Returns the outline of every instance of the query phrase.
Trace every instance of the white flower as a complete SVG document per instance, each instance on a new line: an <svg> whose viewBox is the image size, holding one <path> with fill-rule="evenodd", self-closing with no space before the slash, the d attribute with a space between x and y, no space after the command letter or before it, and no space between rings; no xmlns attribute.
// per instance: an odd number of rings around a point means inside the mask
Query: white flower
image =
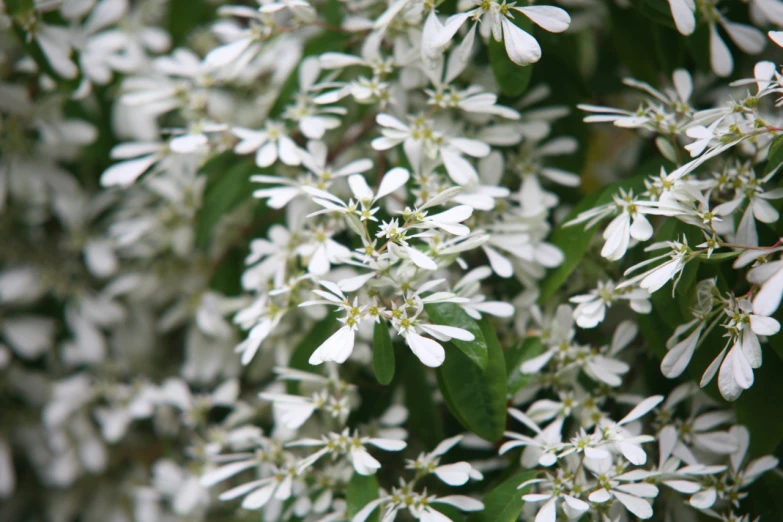
<svg viewBox="0 0 783 522"><path fill-rule="evenodd" d="M288 135L284 126L278 122L268 121L263 131L258 131L234 126L230 131L240 140L233 150L238 154L247 154L255 152L255 162L260 167L269 167L279 160L284 164L294 166L298 165L302 162L296 144Z"/></svg>
<svg viewBox="0 0 783 522"><path fill-rule="evenodd" d="M695 19L694 12L696 8L696 3L692 0L668 0L669 6L678 31L685 36L692 34L695 28Z"/></svg>
<svg viewBox="0 0 783 522"><path fill-rule="evenodd" d="M111 152L111 158L124 160L112 166L103 173L100 180L102 185L107 187L114 186L128 186L132 184L158 161L160 160L165 150L165 146L158 142L131 142L115 146Z"/></svg>
<svg viewBox="0 0 783 522"><path fill-rule="evenodd" d="M625 288L636 284L651 294L657 291L669 281L675 278L674 287L675 288L684 267L691 258L691 252L684 237L682 242L670 241L655 243L646 248L645 252L669 248L669 252L644 261L626 270L625 275L635 271L639 268L663 259L670 259L645 272L635 276L620 284L617 288Z"/></svg>
<svg viewBox="0 0 783 522"><path fill-rule="evenodd" d="M414 173L420 172L422 163L426 156L434 159L439 156L452 180L459 185L469 185L478 183L478 174L475 169L463 156L484 157L490 153L490 146L480 141L461 137L449 138L433 128L433 122L423 118L417 118L408 126L392 115L380 113L376 118L383 136L373 140L372 145L375 150L387 150L401 144L411 164Z"/></svg>
<svg viewBox="0 0 783 522"><path fill-rule="evenodd" d="M412 485L402 482L401 486L392 488L391 494L386 494L377 499L370 502L352 518L350 522L363 522L377 509L381 509L381 519L385 522L393 522L400 510L407 510L413 518L422 522L444 522L450 519L433 508L431 504L447 504L466 512L481 511L484 507L483 503L470 497L459 495L451 495L443 497L438 497L417 492L412 489Z"/></svg>
<svg viewBox="0 0 783 522"><path fill-rule="evenodd" d="M597 288L588 293L571 297L569 301L577 304L573 312L574 319L580 328L593 328L604 321L607 309L616 301L621 300L628 300L631 309L643 315L648 313L653 309L649 300L650 295L646 290L627 287L618 289L612 280L604 282L599 282Z"/></svg>
<svg viewBox="0 0 783 522"><path fill-rule="evenodd" d="M537 484L545 487L548 491L544 493L530 493L522 496L523 501L533 503L546 501L538 511L535 520L537 522L555 522L557 518L557 507L559 503L564 513L569 519L577 518L590 509L590 504L576 497L579 493L573 492L569 488L557 487L555 482L551 476L546 479L536 479L530 480L519 485L518 489ZM559 479L556 483L560 484Z"/></svg>
<svg viewBox="0 0 783 522"><path fill-rule="evenodd" d="M414 460L407 460L406 469L411 469L423 473L431 473L435 475L443 482L451 486L460 486L466 483L471 479L480 481L483 477L481 473L467 462L463 461L450 464L440 464L440 457L462 441L463 435L458 435L440 442L433 451L429 453L422 453Z"/></svg>
<svg viewBox="0 0 783 522"><path fill-rule="evenodd" d="M725 326L729 331L729 341L727 345L704 372L701 382L701 386L708 384L720 368L718 379L718 386L721 393L726 400L736 400L743 391L751 387L754 381L753 369L761 367L762 359L762 354L760 342L758 336L775 335L780 329L780 324L773 318L752 314L752 304L747 300L741 299L726 309L730 319Z"/></svg>
<svg viewBox="0 0 783 522"><path fill-rule="evenodd" d="M783 260L778 260L761 265L750 270L747 276L749 282L762 286L753 298L753 312L762 316L767 316L771 315L778 309L783 293Z"/></svg>
<svg viewBox="0 0 783 522"><path fill-rule="evenodd" d="M563 416L559 416L551 423L542 429L531 419L522 412L511 407L507 412L535 432L535 436L531 437L513 432L507 432L503 434L511 439L503 444L498 451L501 455L517 447L524 447L521 459L521 464L527 468L533 468L539 465L547 467L552 466L557 462L557 452L563 447L562 440Z"/></svg>
<svg viewBox="0 0 783 522"><path fill-rule="evenodd" d="M481 293L480 281L486 279L491 276L492 272L488 266L474 268L455 284L454 289L458 296L470 299L470 301L465 303L460 303L460 306L472 317L477 320L481 319L481 314L484 313L498 317L511 317L514 313L514 308L511 304L500 301L487 301Z"/></svg>
<svg viewBox="0 0 783 522"><path fill-rule="evenodd" d="M558 33L564 31L569 27L571 20L568 14L561 8L550 6L517 6L493 1L481 4L476 9L451 16L439 30L437 35L432 39L430 45L436 49L445 47L464 23L470 19L478 22L486 15L485 23L481 25L482 33L486 35L491 34L496 41L503 41L509 58L515 63L522 66L537 62L541 56L541 50L537 41L528 33L522 29L513 21L515 17L521 14L546 31Z"/></svg>
<svg viewBox="0 0 783 522"><path fill-rule="evenodd" d="M450 326L428 324L419 319L419 311L410 319L405 311L398 317L393 317L392 324L397 332L405 339L406 343L423 364L432 367L439 367L445 359L445 352L443 346L434 340L423 336L419 332L425 333L440 341L448 341L454 338L465 341L471 341L475 339L474 335L466 330Z"/></svg>
<svg viewBox="0 0 783 522"><path fill-rule="evenodd" d="M361 437L357 434L351 435L347 427L343 432L339 433L332 432L327 435L323 435L321 439L303 439L288 443L286 447L323 447L319 450L298 463L298 472L303 472L325 455L330 454L334 456L345 455L351 462L356 472L362 475L370 475L375 473L382 465L369 454L365 446L370 445L388 451L400 451L406 447L407 443L401 440L367 437Z"/></svg>
<svg viewBox="0 0 783 522"><path fill-rule="evenodd" d="M642 519L652 518L653 510L648 499L656 497L660 491L654 485L641 482L636 482L638 475L632 472L617 474L609 459L592 462L587 465L591 472L602 480L600 484L601 488L591 493L588 498L591 502L602 503L614 498L622 504L632 514Z"/></svg>

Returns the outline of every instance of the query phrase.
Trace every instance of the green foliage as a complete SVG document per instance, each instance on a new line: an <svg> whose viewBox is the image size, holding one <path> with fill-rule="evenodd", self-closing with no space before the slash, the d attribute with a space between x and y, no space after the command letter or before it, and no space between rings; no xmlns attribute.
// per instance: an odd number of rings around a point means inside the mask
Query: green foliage
<svg viewBox="0 0 783 522"><path fill-rule="evenodd" d="M783 163L783 135L776 136L770 145L767 158L767 164L765 170L765 175L777 170Z"/></svg>
<svg viewBox="0 0 783 522"><path fill-rule="evenodd" d="M462 425L486 440L495 441L500 439L505 428L507 387L506 382L506 370L504 356L491 323L485 318L479 323L487 345L488 355L488 362L484 372L451 343L444 343L446 350L446 359L443 364L437 371L439 387L448 407Z"/></svg>
<svg viewBox="0 0 783 522"><path fill-rule="evenodd" d="M536 476L536 471L523 471L512 476L493 488L484 496L483 501L485 507L483 511L472 514L469 518L469 522L515 522L520 516L524 503L521 497L526 494L530 486L519 490L520 485Z"/></svg>
<svg viewBox="0 0 783 522"><path fill-rule="evenodd" d="M374 475L364 476L354 472L348 485L346 493L347 513L349 519L356 515L365 505L379 497L379 487L377 479ZM367 518L367 522L378 522L380 515L379 509L377 510Z"/></svg>
<svg viewBox="0 0 783 522"><path fill-rule="evenodd" d="M390 335L388 325L385 320L380 320L374 325L373 338L373 352L372 367L378 382L387 386L392 381L395 373L395 358L394 349Z"/></svg>
<svg viewBox="0 0 783 522"><path fill-rule="evenodd" d="M230 154L225 154L215 158L202 169L208 176L207 186L205 190L203 204L197 216L196 235L196 242L199 247L204 247L209 244L212 232L219 220L252 194L253 184L250 180L250 175L259 169L250 161L236 161L236 157Z"/></svg>
<svg viewBox="0 0 783 522"><path fill-rule="evenodd" d="M408 349L400 351L399 361L400 368L397 374L401 379L405 394L404 403L409 412L408 423L409 430L415 433L425 448L431 449L444 439L444 432L441 417L433 397L433 390L428 381L425 369L420 362ZM460 353L455 348L454 352Z"/></svg>
<svg viewBox="0 0 783 522"><path fill-rule="evenodd" d="M474 335L474 341L465 341L454 338L451 342L458 348L475 364L482 370L487 369L488 359L488 350L487 343L480 327L478 323L467 314L461 307L454 303L425 304L425 310L435 324L450 326L465 329Z"/></svg>
<svg viewBox="0 0 783 522"><path fill-rule="evenodd" d="M543 353L544 349L543 345L539 337L529 337L515 347L505 352L506 360L506 366L508 374L508 392L512 395L527 385L533 376L527 374L523 374L520 370L521 365L526 361L531 359Z"/></svg>

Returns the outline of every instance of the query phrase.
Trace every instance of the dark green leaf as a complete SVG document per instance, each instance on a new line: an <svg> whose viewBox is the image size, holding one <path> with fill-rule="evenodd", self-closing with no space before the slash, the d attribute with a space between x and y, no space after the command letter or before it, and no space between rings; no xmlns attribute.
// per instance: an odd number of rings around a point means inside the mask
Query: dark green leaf
<svg viewBox="0 0 783 522"><path fill-rule="evenodd" d="M770 145L767 158L768 158L765 170L765 175L778 168L783 164L783 135L779 135L774 139Z"/></svg>
<svg viewBox="0 0 783 522"><path fill-rule="evenodd" d="M520 370L522 363L537 356L542 354L544 350L540 337L530 337L521 342L517 347L506 352L506 366L508 374L508 392L512 395L524 387L530 382L532 375L528 374L523 374Z"/></svg>
<svg viewBox="0 0 783 522"><path fill-rule="evenodd" d="M505 429L507 388L506 381L506 372L504 356L491 323L484 317L479 324L487 344L488 356L488 364L483 372L465 355L451 343L444 343L446 350L446 358L442 366L438 368L439 386L449 408L461 424L484 439L491 441L500 440Z"/></svg>
<svg viewBox="0 0 783 522"><path fill-rule="evenodd" d="M398 359L400 366L398 376L402 378L405 392L405 405L409 412L408 421L409 432L415 433L427 449L433 449L444 437L441 417L433 398L433 390L428 381L424 366L408 349L400 351Z"/></svg>
<svg viewBox="0 0 783 522"><path fill-rule="evenodd" d="M375 375L379 383L387 385L392 381L395 371L395 355L389 331L388 325L385 320L381 320L374 325L373 340L373 355L372 364Z"/></svg>
<svg viewBox="0 0 783 522"><path fill-rule="evenodd" d="M733 259L739 256L743 251L733 251L735 252L714 253L709 257L705 254L699 254L699 260L703 263L721 263L724 261Z"/></svg>
<svg viewBox="0 0 783 522"><path fill-rule="evenodd" d="M771 354L769 350L764 350L764 365L754 371L754 382L752 387L744 392L734 404L737 415L737 423L747 427L751 434L750 446L749 451L752 456L757 457L774 452L783 440L783 401L780 400L783 395L783 382L780 377L783 373L783 360Z"/></svg>
<svg viewBox="0 0 783 522"><path fill-rule="evenodd" d="M366 505L379 497L379 487L377 479L374 475L366 476L354 473L349 481L346 493L347 513L349 520L353 517ZM377 510L367 518L367 522L375 522L379 519L380 511Z"/></svg>
<svg viewBox="0 0 783 522"><path fill-rule="evenodd" d="M631 4L641 13L646 17L658 24L664 25L671 28L676 28L671 12L671 8L666 0L631 0Z"/></svg>
<svg viewBox="0 0 783 522"><path fill-rule="evenodd" d="M250 198L253 190L253 185L250 181L250 175L257 169L252 162L244 161L227 165L228 160L222 156L215 159L204 167L209 179L204 196L203 204L197 216L196 231L196 243L201 247L205 246L208 242L215 226L224 215L233 209L241 202Z"/></svg>
<svg viewBox="0 0 783 522"><path fill-rule="evenodd" d="M486 369L488 360L487 351L487 345L481 329L476 321L469 316L461 307L454 303L425 304L425 309L433 323L440 325L456 327L466 330L473 334L475 338L473 341L462 341L454 338L452 342L472 361L482 370Z"/></svg>
<svg viewBox="0 0 783 522"><path fill-rule="evenodd" d="M515 522L520 516L524 502L521 497L528 492L529 486L520 490L518 486L536 477L536 471L527 471L518 473L507 479L495 487L484 497L483 502L485 507L483 511L474 513L469 518L469 522Z"/></svg>
<svg viewBox="0 0 783 522"><path fill-rule="evenodd" d="M466 519L462 512L455 507L447 504L437 503L431 506L432 508L446 516L453 522L462 522Z"/></svg>

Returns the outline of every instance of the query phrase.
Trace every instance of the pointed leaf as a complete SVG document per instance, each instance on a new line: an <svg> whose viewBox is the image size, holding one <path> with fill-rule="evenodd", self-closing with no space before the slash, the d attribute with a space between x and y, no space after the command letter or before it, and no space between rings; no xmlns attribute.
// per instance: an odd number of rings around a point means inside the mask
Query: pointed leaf
<svg viewBox="0 0 783 522"><path fill-rule="evenodd" d="M373 355L372 364L373 370L377 379L380 384L387 385L392 381L395 371L395 355L389 331L388 324L383 319L374 325L373 340Z"/></svg>
<svg viewBox="0 0 783 522"><path fill-rule="evenodd" d="M377 479L375 475L361 475L354 472L348 484L346 494L347 512L348 520L352 519L362 508L372 501L379 497L379 487ZM380 509L376 509L366 520L368 522L377 522L380 515Z"/></svg>
<svg viewBox="0 0 783 522"><path fill-rule="evenodd" d="M536 471L526 471L514 475L499 484L486 494L482 501L485 507L483 511L474 513L469 518L469 522L515 522L520 516L524 503L522 496L526 494L530 486L522 489L517 488L522 484L536 477Z"/></svg>
<svg viewBox="0 0 783 522"><path fill-rule="evenodd" d="M460 423L479 436L490 441L495 441L501 438L505 429L507 388L506 383L506 372L504 356L493 327L487 319L483 318L479 324L487 345L488 357L487 368L483 371L455 346L451 343L444 343L446 350L446 358L442 366L437 371L439 386L447 405Z"/></svg>

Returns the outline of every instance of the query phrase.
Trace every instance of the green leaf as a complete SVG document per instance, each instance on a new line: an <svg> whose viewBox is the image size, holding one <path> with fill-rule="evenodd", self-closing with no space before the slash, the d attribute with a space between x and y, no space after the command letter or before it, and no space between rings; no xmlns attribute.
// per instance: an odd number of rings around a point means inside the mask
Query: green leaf
<svg viewBox="0 0 783 522"><path fill-rule="evenodd" d="M665 66L661 63L661 53L656 47L655 29L661 26L649 23L652 16L658 23L672 27L674 22L670 15L656 16L656 11L651 9L617 7L613 2L609 7L611 26L610 37L613 50L622 63L630 70L632 77L650 83L655 86L660 82ZM640 4L645 4L645 2L634 2Z"/></svg>
<svg viewBox="0 0 783 522"><path fill-rule="evenodd" d="M733 251L735 252L714 253L709 257L705 254L700 254L698 258L702 263L721 263L724 261L733 259L739 256L743 251Z"/></svg>
<svg viewBox="0 0 783 522"><path fill-rule="evenodd" d="M517 97L523 94L528 87L532 74L533 67L531 65L525 66L520 66L511 61L506 51L504 43L496 41L493 37L489 37L489 54L490 64L495 78L502 94L511 97ZM524 17L525 16L518 16L520 19L525 18L518 23L521 28L527 32L532 32L532 23Z"/></svg>
<svg viewBox="0 0 783 522"><path fill-rule="evenodd" d="M513 394L520 390L528 384L533 376L529 374L523 374L520 370L522 363L535 357L542 354L544 350L540 337L530 337L521 342L517 347L506 352L506 365L508 373L508 393Z"/></svg>
<svg viewBox="0 0 783 522"><path fill-rule="evenodd" d="M288 366L291 368L316 373L320 373L320 368L309 364L309 359L313 352L330 336L335 332L338 323L334 314L331 314L314 325L301 342L297 345L292 354ZM299 382L288 381L287 386L287 392L293 394L298 393Z"/></svg>
<svg viewBox="0 0 783 522"><path fill-rule="evenodd" d="M454 339L451 342L455 345L475 364L482 370L486 369L488 361L487 348L487 344L481 329L476 321L467 314L461 307L454 303L439 303L435 304L426 304L425 309L431 320L436 324L461 328L468 331L474 335L474 341L465 341Z"/></svg>
<svg viewBox="0 0 783 522"><path fill-rule="evenodd" d="M561 223L551 236L550 243L560 248L565 257L564 261L554 270L548 273L540 286L541 290L539 302L543 303L552 297L559 288L566 282L573 271L578 265L587 250L594 235L599 227L595 226L585 229L583 224L566 227ZM580 201L562 223L566 223L576 217L582 212L599 205L602 196L607 190L595 192Z"/></svg>
<svg viewBox="0 0 783 522"><path fill-rule="evenodd" d="M465 518L464 514L455 507L448 504L438 503L431 505L432 508L444 515L453 522L464 522Z"/></svg>
<svg viewBox="0 0 783 522"><path fill-rule="evenodd" d="M770 145L767 158L768 158L765 170L765 175L778 168L783 164L783 135L779 135L774 139Z"/></svg>
<svg viewBox="0 0 783 522"><path fill-rule="evenodd" d="M214 159L204 167L209 179L204 196L203 204L196 218L196 243L201 247L206 246L210 239L212 231L221 218L243 201L250 198L254 187L250 181L250 175L257 169L252 162L242 161L231 166L225 164L232 158L220 156Z"/></svg>
<svg viewBox="0 0 783 522"><path fill-rule="evenodd" d="M389 331L388 325L385 320L380 320L374 325L373 340L373 353L372 364L373 370L377 379L380 384L387 385L392 381L395 371L395 355Z"/></svg>
<svg viewBox="0 0 783 522"><path fill-rule="evenodd" d="M631 4L641 13L646 17L658 24L664 25L671 28L676 28L673 18L671 14L671 9L666 0L631 0Z"/></svg>
<svg viewBox="0 0 783 522"><path fill-rule="evenodd" d="M216 4L211 2L195 2L192 0L170 0L168 4L168 18L167 25L174 44L174 48L181 46L186 43L188 38L198 26L210 24L215 18Z"/></svg>
<svg viewBox="0 0 783 522"><path fill-rule="evenodd" d="M346 493L347 513L349 520L357 514L362 508L375 499L379 498L379 487L376 475L364 476L354 472L348 484ZM375 522L379 519L380 511L377 510L367 518L367 522Z"/></svg>
<svg viewBox="0 0 783 522"><path fill-rule="evenodd" d="M35 10L35 4L34 0L6 0L5 3L9 14L13 16L27 15Z"/></svg>
<svg viewBox="0 0 783 522"><path fill-rule="evenodd" d="M530 486L520 490L517 486L536 477L536 471L526 471L518 473L507 479L491 490L483 499L484 510L472 514L469 518L469 522L515 522L520 516L524 502L521 497L526 493Z"/></svg>
<svg viewBox="0 0 783 522"><path fill-rule="evenodd" d="M415 356L408 349L400 351L399 355L400 371L396 373L402 380L405 393L405 406L409 412L407 427L410 433L415 433L427 449L434 449L437 444L443 440L444 436L441 416L433 398L433 392L426 375L425 368Z"/></svg>
<svg viewBox="0 0 783 522"><path fill-rule="evenodd" d="M449 408L457 419L463 426L486 440L495 441L501 438L505 429L507 392L505 360L492 324L484 317L479 324L487 344L488 354L488 364L483 372L470 359L451 343L444 343L446 351L446 358L442 366L437 369L439 386Z"/></svg>
<svg viewBox="0 0 783 522"><path fill-rule="evenodd" d="M744 392L734 404L737 415L737 423L747 427L751 434L749 451L752 456L757 457L774 452L783 440L783 401L780 400L783 395L783 382L780 377L783 373L783 360L771 354L769 350L765 350L763 365L754 371L754 382L752 387Z"/></svg>

